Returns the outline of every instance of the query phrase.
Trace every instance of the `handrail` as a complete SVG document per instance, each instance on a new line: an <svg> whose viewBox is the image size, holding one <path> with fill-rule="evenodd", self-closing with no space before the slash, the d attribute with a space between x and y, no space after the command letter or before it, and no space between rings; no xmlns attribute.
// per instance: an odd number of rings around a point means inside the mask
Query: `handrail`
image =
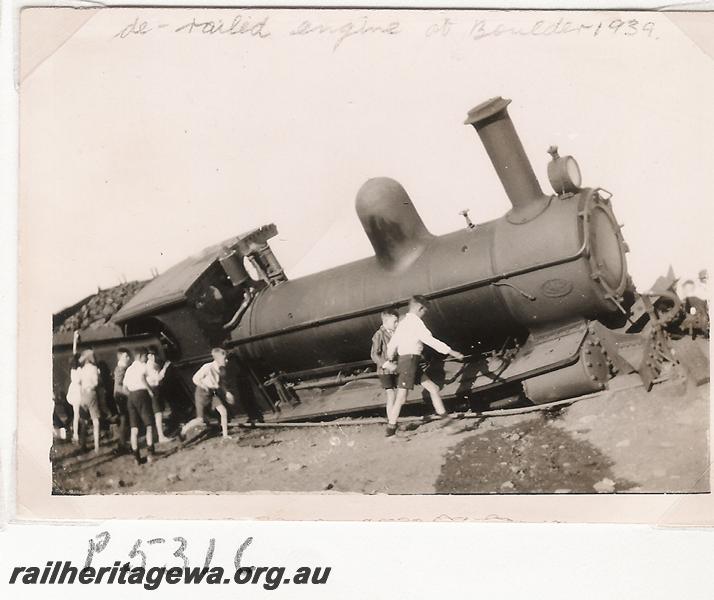
<svg viewBox="0 0 714 600"><path fill-rule="evenodd" d="M250 287L244 292L244 299L234 315L227 323L223 325L223 329L228 330L234 329L239 323L243 315L255 296L254 288Z"/></svg>

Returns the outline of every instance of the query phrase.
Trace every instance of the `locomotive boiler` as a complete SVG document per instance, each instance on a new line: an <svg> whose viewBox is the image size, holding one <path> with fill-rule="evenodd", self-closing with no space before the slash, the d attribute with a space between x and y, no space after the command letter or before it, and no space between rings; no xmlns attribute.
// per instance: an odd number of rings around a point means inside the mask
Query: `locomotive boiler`
<svg viewBox="0 0 714 600"><path fill-rule="evenodd" d="M411 295L422 294L431 302L426 322L436 336L468 356L463 362L434 359L430 366L445 398L479 402L515 395L534 403L544 403L602 390L617 371L638 371L649 383L659 372L667 344L660 332L645 336L626 332L636 294L627 272L627 248L611 206L611 195L602 188L583 187L577 163L551 146L548 177L554 193L543 193L507 111L510 101L499 97L484 102L470 111L465 123L475 128L512 205L504 217L477 225L468 221L463 229L437 237L429 232L404 188L397 181L382 177L368 180L357 193L356 213L374 250L374 256L293 280L288 280L268 242L278 231L273 223L247 232L190 257L151 281L113 317L125 336L155 335L181 375L186 393L191 394L190 376L215 344L231 350L231 379L241 397L249 396L263 407L267 419L289 420L352 412L383 406L382 392L369 359L370 337L380 325L380 312L387 307L403 308ZM411 390L408 402L421 402L421 391ZM639 348L639 354L626 353L627 348Z"/></svg>

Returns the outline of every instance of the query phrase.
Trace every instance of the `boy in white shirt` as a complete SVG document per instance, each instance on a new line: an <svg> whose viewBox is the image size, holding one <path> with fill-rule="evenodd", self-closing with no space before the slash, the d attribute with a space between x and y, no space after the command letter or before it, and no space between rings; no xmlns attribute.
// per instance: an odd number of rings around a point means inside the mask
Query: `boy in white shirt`
<svg viewBox="0 0 714 600"><path fill-rule="evenodd" d="M206 424L204 415L207 407L219 413L223 439L230 439L228 432L228 418L226 402L233 404L231 395L225 388L225 371L227 359L227 352L221 348L214 348L211 352L214 361L205 364L194 374L192 381L196 385L195 396L196 417L184 425L181 431L181 437L185 438L187 432L194 427Z"/></svg>
<svg viewBox="0 0 714 600"><path fill-rule="evenodd" d="M138 465L143 463L138 446L138 434L141 423L145 427L148 452L147 460L151 462L155 453L153 435L152 391L147 380L147 348L137 348L135 352L135 358L133 362L127 369L124 375L123 384L128 391L127 407L129 416L130 428L130 438L131 448Z"/></svg>
<svg viewBox="0 0 714 600"><path fill-rule="evenodd" d="M91 349L83 351L79 359L78 381L80 390L80 403L79 410L75 409L74 424L75 422L74 435L74 441L78 443L78 432L80 410L84 410L89 413L93 427L94 451L96 455L99 451L100 423L100 413L98 397L99 376L100 376L99 370L95 363L94 353Z"/></svg>
<svg viewBox="0 0 714 600"><path fill-rule="evenodd" d="M152 405L158 440L159 444L171 441L163 432L163 404L161 397L160 385L164 378L167 370L170 365L170 361L166 361L160 369L157 360L157 351L155 347L150 347L147 352L147 382L149 383L152 393Z"/></svg>
<svg viewBox="0 0 714 600"><path fill-rule="evenodd" d="M442 420L450 418L444 407L437 385L425 374L421 365L422 351L425 344L440 353L461 360L464 356L433 336L422 320L428 309L427 300L422 296L414 296L410 298L408 312L398 325L386 348L388 361L383 365L386 369L393 365L393 357L398 356L398 377L396 398L392 412L388 417L387 437L393 436L397 429L397 421L409 389L420 383L428 392L436 412Z"/></svg>

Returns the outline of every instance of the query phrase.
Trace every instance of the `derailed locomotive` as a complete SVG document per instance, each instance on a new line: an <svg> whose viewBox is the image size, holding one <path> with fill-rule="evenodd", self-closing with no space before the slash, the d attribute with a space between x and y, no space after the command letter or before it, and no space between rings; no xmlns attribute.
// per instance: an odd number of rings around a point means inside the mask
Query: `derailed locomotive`
<svg viewBox="0 0 714 600"><path fill-rule="evenodd" d="M405 306L410 295L421 294L431 301L427 323L436 336L468 355L463 362L433 360L430 375L441 385L444 398L467 401L482 408L513 396L538 404L603 390L616 371L638 371L649 386L670 353L661 327L650 327L647 335L626 332L633 322L632 307L637 295L626 268L626 246L605 189L582 187L577 162L551 147L548 177L555 194L543 193L509 116L508 100L498 97L469 110L466 124L474 126L513 206L502 218L475 225L467 218L466 228L437 237L428 231L404 188L393 179L369 179L357 193L356 212L374 250L374 256L289 281L268 244L278 229L272 224L247 232L190 257L151 281L114 316L115 333L93 341L85 338L111 367L111 350L126 343L154 341L172 361L180 390L192 398L191 374L208 359L211 346L222 345L231 352L229 383L239 395L260 405L267 420L286 421L357 412L383 406L382 392L369 357L370 337L379 326L381 309ZM412 389L406 402L421 402L421 391ZM656 324L656 313L645 297L645 307Z"/></svg>

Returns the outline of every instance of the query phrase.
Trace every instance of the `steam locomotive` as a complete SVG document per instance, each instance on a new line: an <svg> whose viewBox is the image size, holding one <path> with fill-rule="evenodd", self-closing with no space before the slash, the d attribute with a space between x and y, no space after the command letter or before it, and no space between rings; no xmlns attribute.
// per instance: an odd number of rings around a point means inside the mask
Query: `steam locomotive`
<svg viewBox="0 0 714 600"><path fill-rule="evenodd" d="M229 383L241 397L259 405L267 420L288 421L363 411L383 406L382 390L369 357L370 341L383 309L404 307L411 295L422 294L431 302L426 323L437 337L468 355L462 362L434 358L430 367L445 399L487 408L512 397L540 404L603 390L617 372L639 372L648 386L657 376L669 352L662 327L634 328L641 316L632 311L635 301L644 302L645 319L657 325L657 315L648 299L639 297L627 273L627 247L611 206L611 195L602 188L583 188L577 162L551 146L547 172L554 194L543 193L508 113L509 100L497 97L471 109L464 124L474 126L513 206L502 218L474 225L467 216L465 228L439 237L429 232L404 188L391 178L369 179L356 194L356 213L374 250L374 256L289 281L268 243L278 229L271 223L225 241L179 263L151 281L114 315L111 327L81 338L111 370L116 347L154 344L173 362L175 393L192 399L191 377L200 364L210 359L210 347L221 345L230 351ZM67 339L55 345L56 373L62 378L69 350ZM422 402L421 391L412 389L406 402Z"/></svg>

